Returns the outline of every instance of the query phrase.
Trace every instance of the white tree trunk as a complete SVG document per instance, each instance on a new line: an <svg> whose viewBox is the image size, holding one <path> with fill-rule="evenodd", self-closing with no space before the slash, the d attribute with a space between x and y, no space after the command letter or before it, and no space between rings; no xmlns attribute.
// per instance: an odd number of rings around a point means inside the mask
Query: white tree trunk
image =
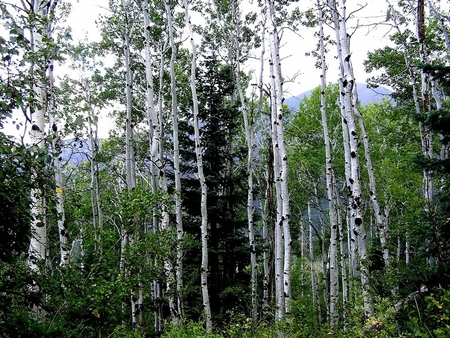
<svg viewBox="0 0 450 338"><path fill-rule="evenodd" d="M279 305L284 302L282 311L287 313L290 312L291 289L291 246L292 244L290 232L290 217L289 202L288 181L287 177L288 173L288 169L287 156L285 148L283 121L283 81L281 69L280 48L279 44L280 40L276 19L275 5L273 0L266 0L266 5L269 12L269 34L271 79L272 111L272 127L275 132L272 132L274 151L274 168L276 175L277 187L277 198L280 200L277 205L279 217L277 227L279 227L280 234L283 238L282 245L284 245L284 260L282 264L283 275L282 277L283 291L280 290L280 294ZM281 259L281 257L276 258Z"/></svg>
<svg viewBox="0 0 450 338"><path fill-rule="evenodd" d="M183 0L185 11L184 15L186 24L189 30L190 42L191 42L192 54L191 75L190 80L194 117L195 150L197 161L198 176L201 188L201 235L202 251L201 274L201 286L203 302L206 329L209 333L212 329L212 325L210 301L208 287L208 233L207 229L208 225L207 212L207 187L203 170L203 149L200 137L198 104L196 88L196 76L197 48L194 39L194 35L190 18L188 0Z"/></svg>
<svg viewBox="0 0 450 338"><path fill-rule="evenodd" d="M345 255L345 251L344 234L342 217L339 211L339 197L335 190L334 194L336 212L338 219L339 240L340 248L340 259L341 277L342 299L342 310L344 321L343 325L345 330L347 330L347 322L348 322L346 314L347 314L348 300L348 292L347 275L347 271Z"/></svg>
<svg viewBox="0 0 450 338"><path fill-rule="evenodd" d="M126 103L126 123L125 148L126 152L125 159L126 177L127 189L130 191L136 187L136 170L134 148L134 142L132 116L132 102L133 98L132 94L133 80L133 75L131 67L130 36L130 30L128 14L128 10L130 9L126 0L122 0L122 4L126 15L125 22L125 28L123 34L123 46L125 73L126 89L125 87ZM132 286L130 297L131 305L131 315L132 325L135 329L142 327L143 323L139 321L142 310L141 304L139 304L139 286ZM129 234L128 229L123 229L123 249L125 249L127 244L133 246L135 241L134 236ZM136 226L135 219L132 221L132 226ZM123 262L125 265L125 257Z"/></svg>
<svg viewBox="0 0 450 338"><path fill-rule="evenodd" d="M153 64L151 48L152 41L150 36L149 1L143 0L141 4L141 8L143 15L143 40L145 57L144 61L146 78L146 104L147 120L149 128L149 140L150 156L152 163L150 170L151 176L151 185L152 193L156 194L158 190L158 167L161 166L158 154L158 147L160 139L160 131L157 113L155 107L153 76ZM154 328L155 332L162 332L162 303L161 299L162 297L161 288L158 281L153 281L151 287L151 291L154 307ZM153 216L152 231L156 231L160 229L158 212L154 211ZM158 265L155 259L153 264Z"/></svg>
<svg viewBox="0 0 450 338"><path fill-rule="evenodd" d="M97 158L100 148L98 137L98 121L92 109L91 96L89 85L87 82L87 102L89 107L90 107L88 119L89 136L92 148L91 151L92 152L90 160L91 181L90 185L91 195L91 201L93 217L94 234L95 244L95 250L98 254L102 254L101 236L103 225L103 212L101 200L99 170Z"/></svg>
<svg viewBox="0 0 450 338"><path fill-rule="evenodd" d="M60 256L60 265L65 266L69 263L68 232L66 227L64 207L63 186L63 181L61 165L61 152L62 142L58 133L56 107L54 87L55 80L54 77L54 64L53 60L49 59L46 62L45 70L46 88L45 92L46 98L46 108L49 118L53 134L52 144L54 171L54 175L56 190L56 200L57 222L59 236ZM54 1L47 13L49 20L54 16L54 12L57 2ZM51 21L48 23L47 38L52 39L52 32Z"/></svg>
<svg viewBox="0 0 450 338"><path fill-rule="evenodd" d="M60 256L60 266L66 266L69 262L68 233L66 226L64 205L63 188L63 181L61 165L61 152L62 142L59 135L57 133L57 127L56 119L54 119L54 115L51 115L50 118L53 130L55 134L54 137L55 137L52 141L52 146L54 154L53 160L54 166L54 173L56 189L56 200L57 222L59 236Z"/></svg>
<svg viewBox="0 0 450 338"><path fill-rule="evenodd" d="M312 295L313 301L313 305L315 305L318 316L318 321L320 325L322 322L322 316L321 303L318 295L319 289L318 284L318 280L315 267L314 250L313 232L314 232L313 228L311 210L311 204L312 203L308 202L307 207L308 220L309 230L309 258L310 262L311 284Z"/></svg>
<svg viewBox="0 0 450 338"><path fill-rule="evenodd" d="M424 0L418 0L417 5L416 24L417 32L416 32L419 45L419 49L420 63L425 64L428 62L426 53L425 38L425 7ZM420 73L421 77L421 104L423 113L427 114L430 110L429 75L422 68ZM432 169L424 169L424 196L428 204L426 212L428 211L433 201L434 191L434 182ZM432 132L426 127L422 126L421 130L422 148L423 155L426 159L430 159L434 157L433 152Z"/></svg>
<svg viewBox="0 0 450 338"><path fill-rule="evenodd" d="M45 213L45 204L44 191L38 188L31 189L31 238L28 252L29 258L28 264L31 270L36 271L38 270L37 262L44 262L46 258L47 244L47 227ZM34 83L33 88L33 97L34 101L31 106L31 122L30 139L33 146L45 148L45 114L46 104L45 99L46 95L45 78L45 67L44 60L36 61L32 67L33 79ZM31 22L31 48L36 54L43 48L42 33L45 29L41 21L45 18L47 14L40 1L34 0L31 10L36 16L35 21ZM33 174L35 180L38 173Z"/></svg>
<svg viewBox="0 0 450 338"><path fill-rule="evenodd" d="M182 215L181 182L181 178L179 152L178 121L176 84L175 71L175 62L177 53L177 49L175 43L173 31L173 27L172 12L169 4L167 0L164 0L164 3L168 20L168 30L171 49L170 70L171 85L172 111L173 143L174 169L175 193L174 193L177 236L176 263L175 271L176 279L176 308L172 310L172 314L175 325L179 325L182 323L183 315L183 302L182 298L183 278L183 239L184 235Z"/></svg>
<svg viewBox="0 0 450 338"><path fill-rule="evenodd" d="M355 114L352 99L353 88L356 84L352 71L350 63L351 54L349 44L349 38L346 27L346 0L338 0L339 7L338 16L338 25L334 28L339 31L338 57L340 61L341 73L340 81L342 84L343 92L341 92L342 100L345 111L345 120L349 134L350 156L350 180L347 182L349 191L351 210L351 218L353 218L353 231L357 237L359 260L360 275L362 288L362 293L366 318L373 316L373 306L371 296L369 291L370 287L369 280L369 272L366 264L367 254L366 234L364 227L362 211L362 197L360 173L359 148L359 141L358 132L355 122ZM336 4L334 1L334 10Z"/></svg>
<svg viewBox="0 0 450 338"><path fill-rule="evenodd" d="M325 149L325 166L326 188L328 203L328 208L330 223L330 258L329 262L330 284L330 324L333 329L337 326L339 317L338 311L339 291L339 272L337 260L337 233L338 229L334 192L334 186L330 139L329 135L327 118L326 103L326 73L327 67L325 59L324 33L323 30L323 5L320 0L317 0L317 5L319 17L319 40L321 71L321 101L320 105Z"/></svg>

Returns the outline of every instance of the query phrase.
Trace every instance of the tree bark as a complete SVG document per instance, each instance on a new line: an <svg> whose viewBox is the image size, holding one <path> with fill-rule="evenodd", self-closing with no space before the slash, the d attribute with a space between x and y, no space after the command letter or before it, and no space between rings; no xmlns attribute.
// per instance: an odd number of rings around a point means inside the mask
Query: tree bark
<svg viewBox="0 0 450 338"><path fill-rule="evenodd" d="M319 44L320 52L321 74L321 101L320 105L325 151L325 166L326 188L328 203L328 210L330 222L330 257L329 261L330 285L330 324L333 329L337 327L339 316L338 312L339 290L339 282L338 280L339 272L337 260L337 219L334 194L334 186L330 139L329 135L327 118L326 103L326 73L327 67L325 59L324 33L323 30L323 5L320 0L317 0L317 6L319 18Z"/></svg>
<svg viewBox="0 0 450 338"><path fill-rule="evenodd" d="M358 246L360 275L362 288L362 294L366 318L370 318L373 314L373 305L370 293L370 278L367 266L367 253L366 234L363 221L362 208L363 203L362 196L360 172L359 147L359 137L355 122L355 113L352 98L353 88L356 84L350 62L351 54L349 44L349 37L346 27L346 0L338 0L339 9L337 12L336 3L334 0L332 10L335 16L335 30L339 32L339 40L337 46L341 70L340 81L343 91L341 91L341 102L345 111L345 123L348 130L349 136L350 156L349 160L350 166L350 177L347 183L350 200L350 207L353 229L353 233L356 234Z"/></svg>
<svg viewBox="0 0 450 338"><path fill-rule="evenodd" d="M212 330L212 323L210 301L208 287L208 236L207 191L207 187L203 169L203 149L200 137L199 122L199 115L196 85L197 48L195 42L189 12L189 6L187 0L183 0L185 11L184 15L187 28L188 26L192 52L191 75L190 80L194 117L195 151L196 153L198 178L201 186L201 230L202 255L201 270L201 285L206 331L209 332Z"/></svg>
<svg viewBox="0 0 450 338"><path fill-rule="evenodd" d="M277 319L282 319L285 313L290 313L291 289L291 247L289 197L287 174L288 170L287 156L285 148L283 121L283 81L281 69L280 48L279 44L280 40L278 33L278 28L276 20L275 5L273 0L266 0L266 6L269 12L269 34L270 56L271 92L272 133L274 150L274 170L276 174L276 178L277 204L277 227L275 233L279 230L279 235L281 238L280 246L284 246L284 253L282 249L276 248L276 260L280 260L280 264L282 271L282 276L280 276L280 287L282 284L283 289L278 291L278 297L277 308L281 307L278 311Z"/></svg>
<svg viewBox="0 0 450 338"><path fill-rule="evenodd" d="M172 104L171 108L172 112L173 142L174 168L175 193L174 194L177 237L176 260L175 272L176 278L176 309L173 310L174 325L181 325L183 318L183 301L182 297L183 279L183 239L184 235L182 213L181 184L181 178L179 154L178 120L175 69L175 63L177 52L174 36L173 29L172 10L167 0L164 1L168 23L169 38L171 49L170 69L171 89L171 94Z"/></svg>

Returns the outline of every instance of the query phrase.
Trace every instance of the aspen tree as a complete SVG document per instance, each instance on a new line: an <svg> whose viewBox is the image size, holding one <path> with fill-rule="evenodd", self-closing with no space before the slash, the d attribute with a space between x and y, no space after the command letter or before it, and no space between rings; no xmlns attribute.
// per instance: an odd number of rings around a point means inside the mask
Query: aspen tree
<svg viewBox="0 0 450 338"><path fill-rule="evenodd" d="M322 316L321 303L318 294L319 289L318 284L318 279L316 273L315 267L314 250L313 231L313 227L311 209L311 204L308 200L307 209L308 220L309 230L309 254L311 278L311 288L312 292L313 304L317 307L318 321L320 324L322 321Z"/></svg>
<svg viewBox="0 0 450 338"><path fill-rule="evenodd" d="M151 47L149 8L149 3L147 0L143 0L141 4L141 8L143 15L143 40L145 57L144 61L146 82L146 105L147 121L149 128L149 141L150 155L152 162L150 169L151 185L152 193L156 194L158 190L157 185L157 165L159 162L157 143L159 139L159 124L157 120L157 115L155 107L153 76L153 63ZM162 311L160 303L160 300L162 296L160 283L156 280L151 283L151 291L154 304L154 328L156 332L162 332ZM159 229L159 222L156 210L153 215L152 227L151 231L155 231Z"/></svg>
<svg viewBox="0 0 450 338"><path fill-rule="evenodd" d="M49 95L53 92L53 88L49 88L53 82L53 61L45 57L45 51L44 38L47 38L51 30L51 23L54 19L54 14L59 0L50 1L46 3L37 0L28 3L29 7L22 1L23 9L30 13L31 39L30 48L36 58L32 63L31 70L33 85L32 101L30 103L30 107L31 129L29 135L32 146L45 149L47 135L45 130L46 116L49 112L49 109L53 109L53 96ZM28 251L28 265L31 271L40 272L40 265L47 263L48 247L45 192L42 188L32 188L31 193L31 236ZM64 223L58 223L62 228L63 231L60 238L60 261L64 266L68 261L68 252L66 251L67 233L64 227ZM45 310L38 306L34 305L32 309L33 314L38 318L43 320L46 314ZM57 196L58 216L58 221L63 220L63 206ZM32 175L32 179L37 180L38 173L36 168ZM57 184L60 176L54 176L58 179ZM33 285L32 290L37 288Z"/></svg>
<svg viewBox="0 0 450 338"><path fill-rule="evenodd" d="M52 127L53 134L52 145L53 152L54 174L56 190L56 200L57 222L59 236L60 256L60 266L66 266L69 262L68 235L68 230L66 229L66 225L64 205L63 186L63 180L61 164L61 155L62 141L57 129L57 122L55 109L53 66L53 62L51 61L48 68L49 75L47 76L48 80L49 92L47 96L50 102L48 104L50 116L50 123Z"/></svg>
<svg viewBox="0 0 450 338"><path fill-rule="evenodd" d="M424 0L418 0L417 4L416 21L416 34L419 45L419 56L421 64L426 64L428 60L426 55L425 34L425 4ZM429 82L429 74L422 69L420 73L421 81L421 106L423 114L428 114L431 109L430 103ZM423 185L424 196L427 203L426 211L430 210L434 194L434 184L433 171L426 167L423 172L424 176L424 187ZM422 146L422 151L424 158L431 159L434 157L433 150L433 145L432 134L428 127L422 125L420 126Z"/></svg>
<svg viewBox="0 0 450 338"><path fill-rule="evenodd" d="M66 266L69 262L68 237L68 231L66 228L66 224L64 207L63 186L63 180L61 164L61 154L62 142L60 138L60 133L58 133L58 124L56 111L56 107L54 69L54 61L51 59L47 59L45 68L46 90L46 108L49 115L49 119L52 131L52 145L53 155L54 175L56 190L56 201L57 223L59 236L60 258L60 266ZM52 24L54 20L55 11L58 1L49 2L47 29L47 37L52 40L52 33L53 29Z"/></svg>
<svg viewBox="0 0 450 338"><path fill-rule="evenodd" d="M189 36L191 44L192 52L191 74L190 81L194 118L195 148L197 163L197 173L201 188L201 235L202 251L201 274L201 286L206 329L209 333L212 329L211 311L208 287L208 235L207 200L207 187L203 170L203 146L200 138L198 100L197 101L196 80L197 50L189 12L188 0L183 0L185 21L189 31Z"/></svg>
<svg viewBox="0 0 450 338"><path fill-rule="evenodd" d="M360 172L359 147L359 138L355 120L355 114L352 97L353 93L353 88L356 84L352 70L350 61L351 55L349 43L349 37L346 26L346 0L331 0L331 11L333 11L336 35L337 49L341 72L340 76L341 94L341 103L344 114L344 128L343 135L348 129L350 157L345 159L350 163L350 176L348 177L347 184L350 201L350 216L354 233L356 237L358 252L360 275L365 314L366 318L373 316L373 306L370 291L370 278L366 260L367 258L367 251L366 234L364 226L362 211L362 194Z"/></svg>
<svg viewBox="0 0 450 338"><path fill-rule="evenodd" d="M419 89L417 88L416 79L413 67L411 63L406 41L401 42L406 67L412 87L412 92L415 109L417 115L425 114L430 111L429 76L422 68L420 73L421 83L421 91L419 96ZM421 63L425 64L427 61L425 46L425 27L424 18L425 4L423 0L418 0L417 4L415 20L416 26L416 35L419 45L419 55ZM425 212L429 212L433 200L434 190L434 182L432 170L428 168L423 168L423 186L424 196L426 203ZM422 155L427 159L433 158L433 143L431 131L419 121L419 129L421 140ZM399 13L394 8L390 1L386 0L388 5L388 11L394 27L397 33L401 34ZM434 257L429 257L430 264L433 264ZM407 257L409 258L409 251ZM408 246L409 249L409 241Z"/></svg>
<svg viewBox="0 0 450 338"><path fill-rule="evenodd" d="M274 153L274 169L276 177L277 205L277 222L275 230L275 249L276 253L275 266L277 300L277 313L276 317L279 321L284 317L284 313L290 312L291 288L290 270L291 268L291 246L289 201L288 182L287 177L288 171L287 160L287 156L285 148L283 122L283 79L281 70L280 47L280 38L278 32L278 27L276 19L275 4L274 0L266 0L266 7L269 13L268 17L269 25L268 29L269 35L270 56L271 98L271 112L272 120L271 122Z"/></svg>
<svg viewBox="0 0 450 338"><path fill-rule="evenodd" d="M337 260L337 239L338 229L334 192L334 186L330 139L329 135L327 118L325 93L326 89L326 72L327 68L325 58L324 34L323 29L323 3L317 0L317 6L319 18L319 46L320 50L321 78L321 101L320 105L325 149L325 166L326 188L328 203L328 208L330 223L330 257L329 261L330 285L330 323L333 328L337 327L339 316L338 311L339 289L339 282L338 278L339 272Z"/></svg>
<svg viewBox="0 0 450 338"><path fill-rule="evenodd" d="M31 122L30 139L33 146L44 148L46 135L45 131L46 99L46 60L35 60L32 66L33 82L33 99L31 113ZM29 265L32 270L38 271L37 262L44 262L46 258L47 246L47 227L45 213L45 204L44 191L37 188L31 191L32 204L31 213L32 218L31 223L31 238L28 252L29 256ZM33 22L31 22L31 50L38 55L44 47L43 42L43 33L47 32L44 22L48 19L50 7L53 11L59 1L52 1L48 9L45 3L38 0L34 0L30 5L30 12L33 13ZM24 9L28 7L22 2Z"/></svg>
<svg viewBox="0 0 450 338"><path fill-rule="evenodd" d="M177 245L175 274L176 276L176 309L170 309L173 313L176 324L180 325L183 318L183 301L182 297L183 277L183 237L184 235L182 213L181 186L180 159L178 128L177 95L176 88L175 67L175 63L177 52L177 48L175 42L173 30L172 10L167 0L164 0L164 3L166 11L170 45L171 47L170 70L172 107L171 105L172 115L173 139L174 175L175 185L174 201L175 199L175 210L177 234Z"/></svg>
<svg viewBox="0 0 450 338"><path fill-rule="evenodd" d="M342 300L342 311L344 320L343 325L345 330L347 330L347 320L346 316L348 304L348 291L347 274L347 270L345 256L345 250L344 235L343 222L341 214L339 210L339 198L338 194L335 189L334 194L336 213L338 218L337 223L338 221L339 240L340 252L340 258L341 278Z"/></svg>
<svg viewBox="0 0 450 338"><path fill-rule="evenodd" d="M87 80L85 83L86 87L85 89L87 97L86 98L89 109L88 114L88 130L91 147L90 167L91 175L90 187L91 195L91 204L93 216L95 250L98 254L102 254L101 236L103 225L103 212L100 189L99 166L97 158L100 150L100 145L98 135L98 117L94 115L93 104L91 101L91 89L90 84Z"/></svg>
<svg viewBox="0 0 450 338"><path fill-rule="evenodd" d="M130 5L126 0L122 0L122 4L124 13L125 25L123 35L123 50L125 73L125 78L126 118L125 125L126 129L125 142L125 164L127 191L133 191L136 187L136 169L134 145L132 114L133 94L132 90L133 86L133 73L131 67L131 42L130 44L132 23L129 16ZM142 286L140 282L138 286L132 286L130 299L131 303L131 319L133 327L137 329L141 329L143 325L142 310L143 312ZM124 250L128 244L130 247L134 246L137 238L133 235L135 229L123 229L123 237L122 244ZM131 227L136 227L137 217L135 216L133 220L130 220Z"/></svg>
<svg viewBox="0 0 450 338"><path fill-rule="evenodd" d="M354 86L353 91L353 106L355 111L355 115L358 121L359 128L361 132L363 141L364 152L369 180L369 194L376 222L378 235L379 235L382 253L385 266L389 268L390 262L390 254L388 244L388 225L387 210L383 211L378 200L374 167L371 158L370 142L363 118L357 107L358 103L358 97L357 86Z"/></svg>

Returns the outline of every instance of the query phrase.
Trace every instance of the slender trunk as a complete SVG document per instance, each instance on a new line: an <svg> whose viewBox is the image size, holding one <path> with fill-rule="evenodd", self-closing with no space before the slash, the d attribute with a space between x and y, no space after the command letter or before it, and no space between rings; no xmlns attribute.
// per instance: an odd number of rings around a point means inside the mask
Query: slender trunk
<svg viewBox="0 0 450 338"><path fill-rule="evenodd" d="M277 175L275 179L276 205L276 221L274 225L274 244L275 248L274 252L275 256L275 288L276 310L276 320L281 321L284 316L285 299L284 295L283 276L283 247L282 234L283 236L282 227L282 201L280 197L281 191L281 183L278 174L280 166L280 160L277 145L277 133L278 131L276 127L276 107L275 100L276 98L274 82L272 80L271 91L271 100L270 104L271 110L271 140L273 159L273 170L275 175ZM271 61L270 68L273 75L273 65Z"/></svg>
<svg viewBox="0 0 450 338"><path fill-rule="evenodd" d="M270 277L269 260L270 256L269 249L270 246L269 241L268 228L268 224L270 217L268 217L269 201L267 192L267 188L266 191L263 206L261 212L262 226L263 258L263 282L262 289L263 293L262 306L262 312L263 316L267 314L269 308L270 310L269 295L269 284Z"/></svg>
<svg viewBox="0 0 450 338"><path fill-rule="evenodd" d="M355 113L352 98L353 88L356 84L352 71L350 62L351 54L349 44L349 38L346 27L346 0L338 0L339 8L338 13L336 10L336 2L333 0L335 17L335 24L338 23L335 27L339 32L338 57L340 61L341 73L340 81L342 85L341 99L345 112L345 122L349 135L350 157L350 178L347 183L350 197L350 215L353 220L353 232L356 234L358 246L360 275L362 288L362 293L366 318L373 316L373 306L371 296L369 291L370 287L369 274L367 263L367 253L366 234L363 221L362 208L363 203L362 196L360 172L359 149L359 141L358 132L355 122Z"/></svg>
<svg viewBox="0 0 450 338"><path fill-rule="evenodd" d="M28 253L29 257L29 266L32 271L38 271L38 263L45 262L47 246L47 227L45 213L45 204L44 191L40 188L35 187L31 191L31 239ZM31 107L31 124L30 139L33 146L45 148L45 112L46 104L45 99L46 95L45 80L45 70L44 59L36 62L32 65L33 83L33 101ZM46 16L45 10L41 5L39 0L34 0L31 10L36 16L35 21L31 22L32 27L31 34L31 48L36 54L43 48L42 35L44 28L40 21ZM33 172L33 180L37 179L38 172Z"/></svg>
<svg viewBox="0 0 450 338"><path fill-rule="evenodd" d="M94 235L95 243L95 251L100 255L102 251L101 238L101 234L103 227L103 211L101 201L99 170L97 159L100 147L98 137L98 124L97 120L94 116L92 109L90 109L88 119L89 136L92 149L92 152L90 160L91 180L91 200L93 216ZM88 102L88 106L91 107L91 96L89 88L87 88Z"/></svg>
<svg viewBox="0 0 450 338"><path fill-rule="evenodd" d="M198 104L196 86L196 75L197 49L194 38L189 12L189 6L187 0L183 0L185 11L184 15L187 27L188 27L192 51L192 55L191 74L190 81L192 97L194 120L195 148L197 162L198 176L201 188L201 235L202 251L201 274L201 286L206 329L209 333L212 329L212 325L210 301L208 287L208 238L207 197L207 187L203 169L203 149L200 137Z"/></svg>
<svg viewBox="0 0 450 338"><path fill-rule="evenodd" d="M171 50L170 69L172 109L173 144L174 166L174 171L175 191L174 195L177 236L176 263L175 271L176 279L176 309L174 309L175 319L174 323L178 325L182 323L183 315L183 301L182 297L183 279L183 239L184 235L182 215L181 182L181 178L179 154L178 120L175 69L175 62L177 53L177 49L175 43L173 31L173 27L172 12L169 4L167 0L164 0L165 7L168 20L168 27Z"/></svg>
<svg viewBox="0 0 450 338"><path fill-rule="evenodd" d="M270 309L271 308L272 310L276 302L275 289L275 245L275 229L277 222L277 216L276 197L274 193L274 186L275 182L274 173L274 157L273 150L272 139L270 136L267 141L269 141L268 148L267 187L266 191L268 204L268 215L270 227L270 231L267 243L266 243L269 251L268 256L268 264L269 268L268 281L268 289L269 293L268 296Z"/></svg>
<svg viewBox="0 0 450 338"><path fill-rule="evenodd" d="M262 210L263 232L263 296L262 313L265 314L270 307L270 266L269 268L270 260L270 255L269 248L271 248L270 236L268 233L268 223L272 220L270 208L271 202L269 199L270 197L269 189L272 189L271 184L269 181L271 164L269 164L269 168L267 173L265 197L265 205ZM259 88L259 93L257 111L257 116L261 115L263 108L263 97L264 93L263 86L265 46L265 33L266 17L264 16L262 24L261 35L262 33L261 40L262 41L260 58L260 68L258 88Z"/></svg>
<svg viewBox="0 0 450 338"><path fill-rule="evenodd" d="M284 260L281 264L283 273L282 282L283 291L279 290L279 296L278 305L282 306L281 312L290 313L291 287L291 245L289 200L288 183L287 177L288 173L288 165L284 139L283 116L283 81L281 69L280 48L279 44L280 40L276 19L275 6L273 0L266 0L266 4L269 11L269 33L271 77L272 111L272 128L277 133L271 132L274 139L275 172L277 177L277 196L281 201L277 203L279 210L279 216L278 225L282 239L281 245L284 245L284 251L277 259L281 260L284 253ZM281 318L285 315L280 313Z"/></svg>
<svg viewBox="0 0 450 338"><path fill-rule="evenodd" d="M66 225L64 205L63 184L63 180L61 164L61 151L63 145L58 132L56 113L56 108L54 86L54 64L53 60L47 60L46 74L47 84L47 108L49 115L53 133L54 133L52 141L54 171L54 175L56 190L56 200L57 224L59 236L60 258L60 265L65 266L69 263L68 232ZM49 38L51 33L50 31L49 31Z"/></svg>
<svg viewBox="0 0 450 338"><path fill-rule="evenodd" d="M425 27L425 4L424 0L418 0L417 3L416 26L417 30L416 33L419 45L419 54L421 64L425 64L429 61L426 54ZM425 212L430 215L434 197L434 171L426 166L423 170L423 190L426 203ZM423 114L428 114L431 109L429 88L430 78L429 74L422 69L420 70L421 79L421 106ZM433 144L432 133L428 126L421 125L420 128L421 132L422 148L423 157L429 160L434 157L433 150ZM436 254L430 254L428 259L429 265L433 265L438 264Z"/></svg>
<svg viewBox="0 0 450 338"><path fill-rule="evenodd" d="M343 324L345 332L347 330L347 326L348 322L347 317L348 295L347 275L347 271L345 255L344 231L343 227L343 223L342 219L341 214L338 209L338 204L339 206L338 199L339 197L336 192L334 196L336 203L335 203L337 218L338 216L339 243L340 247L340 262L341 274L342 296L342 310L344 322Z"/></svg>
<svg viewBox="0 0 450 338"><path fill-rule="evenodd" d="M149 2L145 0L142 0L141 8L143 15L143 38L145 57L144 61L146 78L146 103L147 121L149 128L149 142L150 156L152 163L150 167L151 177L151 190L154 195L158 192L158 177L157 173L160 159L158 155L158 146L160 138L159 127L155 106L153 74L153 62L151 50L151 45L152 41L150 35ZM159 282L156 280L151 283L151 295L153 300L154 310L154 330L158 333L162 331L162 294ZM153 233L160 230L158 212L156 209L153 213L152 228ZM154 259L154 265L158 267L159 263Z"/></svg>
<svg viewBox="0 0 450 338"><path fill-rule="evenodd" d="M38 0L28 2L30 9L26 9L23 1L24 11L29 11L30 16L31 36L31 49L37 57L44 55L40 60L34 60L31 70L33 85L32 99L30 105L31 130L29 134L32 146L46 149L45 116L49 109L48 105L53 103L53 97L47 100L48 89L47 84L48 80L53 80L53 61L45 58L44 34L51 34L54 15L58 0L49 1L45 4ZM36 185L31 191L31 235L28 253L28 265L31 271L42 273L41 266L48 262L48 247L45 192L44 187ZM63 223L57 222L63 231L60 241L61 263L65 265L68 261L68 254L66 246L67 236ZM44 321L46 313L42 307L34 305L32 311L36 318ZM33 168L31 179L37 183L40 173L38 168ZM64 221L62 209L57 206L58 220ZM55 176L57 188L62 186L60 176ZM38 287L33 285L29 288L33 291L38 291ZM61 201L57 189L57 205ZM55 173L59 172L56 167ZM53 93L53 87L50 92Z"/></svg>
<svg viewBox="0 0 450 338"><path fill-rule="evenodd" d="M126 130L125 141L125 160L126 178L127 190L132 191L136 186L136 171L134 147L133 125L132 116L132 98L133 76L131 67L130 36L130 30L128 13L125 17L125 29L123 35L123 46L126 86L125 90L126 104L126 117L125 126ZM132 326L136 329L142 328L143 323L138 320L141 318L142 307L139 303L138 286L132 286L130 292L131 316ZM128 225L131 229L127 228L123 230L122 235L123 249L126 251L127 244L131 247L134 245L136 240L135 229L137 220L135 215L131 221L130 219ZM122 0L123 8L126 14L129 8L126 0ZM123 265L126 265L126 258L124 257ZM123 273L127 274L126 268Z"/></svg>
<svg viewBox="0 0 450 338"><path fill-rule="evenodd" d="M406 235L405 242L405 264L408 265L409 265L410 261L410 251L411 253L410 247L410 243L408 237L408 235Z"/></svg>
<svg viewBox="0 0 450 338"><path fill-rule="evenodd" d="M330 282L330 324L333 329L337 326L339 317L338 311L339 289L339 284L338 277L339 275L337 259L337 220L336 209L334 203L334 186L330 139L329 135L326 111L326 72L327 68L325 58L325 49L324 42L322 2L317 0L317 5L319 16L319 45L320 49L321 75L321 101L320 105L325 149L325 165L326 187L330 225L330 258L329 262Z"/></svg>
<svg viewBox="0 0 450 338"><path fill-rule="evenodd" d="M349 272L352 277L355 277L357 273L357 242L356 235L353 231L354 225L354 220L351 216L351 195L346 203L346 217L348 241L349 261ZM351 178L350 151L350 145L348 128L347 127L345 113L346 115L345 105L344 105L342 94L340 98L341 123L343 139L344 157L345 161L344 165L346 182L349 182ZM335 2L330 1L330 5L335 29L335 39L338 52L341 49L340 44L339 21ZM343 83L339 80L339 92L343 94L344 90ZM343 77L343 70L341 66L340 72L340 76Z"/></svg>
<svg viewBox="0 0 450 338"><path fill-rule="evenodd" d="M307 209L308 214L309 236L309 255L311 274L311 284L312 292L313 304L316 308L318 316L318 323L321 324L322 322L322 316L321 303L318 294L319 289L317 276L315 268L314 250L313 231L313 227L311 211L311 204L312 203L308 202Z"/></svg>
<svg viewBox="0 0 450 338"><path fill-rule="evenodd" d="M375 173L371 158L371 153L369 136L366 130L364 120L357 107L358 103L358 93L356 84L353 88L353 93L352 102L354 109L355 115L358 121L359 128L362 135L366 164L369 180L369 185L370 191L369 193L370 199L374 213L377 227L377 232L379 236L385 267L389 267L390 263L390 255L388 245L388 228L386 212L382 212L377 196ZM353 71L350 61L350 66Z"/></svg>

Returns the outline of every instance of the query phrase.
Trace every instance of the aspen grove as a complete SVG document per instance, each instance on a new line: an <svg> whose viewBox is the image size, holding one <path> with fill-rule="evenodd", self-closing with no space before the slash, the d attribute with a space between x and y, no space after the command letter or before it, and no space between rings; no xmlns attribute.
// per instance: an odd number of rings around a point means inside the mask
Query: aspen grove
<svg viewBox="0 0 450 338"><path fill-rule="evenodd" d="M98 15L91 23L89 15L74 19L71 13L88 2L61 0L13 0L0 2L0 336L4 337L450 337L450 163L448 156L450 133L450 4L445 0L378 1L316 0L97 0ZM83 40L75 37L82 28L87 33Z"/></svg>

